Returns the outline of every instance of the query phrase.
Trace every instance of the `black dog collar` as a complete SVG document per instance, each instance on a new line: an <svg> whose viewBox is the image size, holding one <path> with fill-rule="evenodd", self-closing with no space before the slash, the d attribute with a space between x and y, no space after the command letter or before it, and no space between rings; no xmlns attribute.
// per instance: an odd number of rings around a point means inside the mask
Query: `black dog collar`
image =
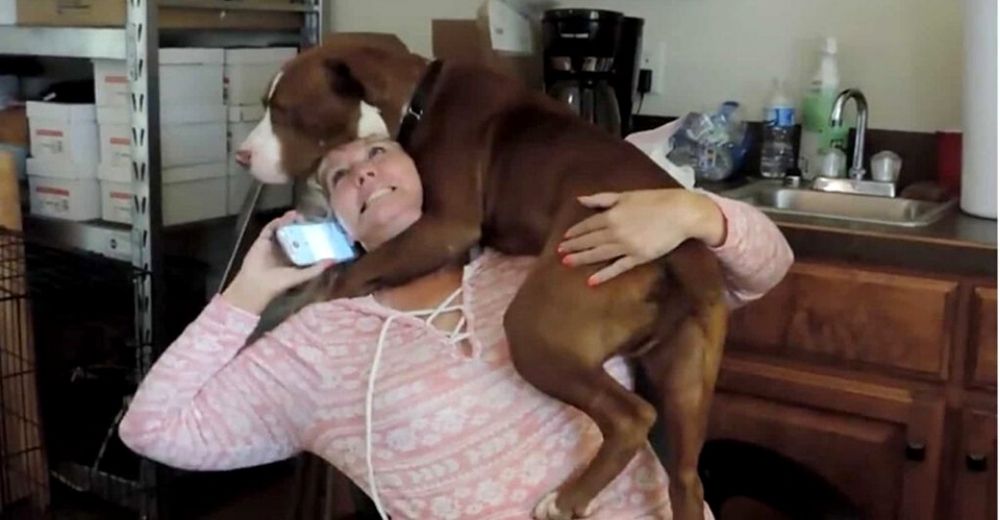
<svg viewBox="0 0 1000 520"><path fill-rule="evenodd" d="M430 63L415 90L407 107L399 128L396 139L399 144L405 149L409 149L409 141L413 132L423 115L426 108L427 101L442 68L442 61L435 60Z"/></svg>

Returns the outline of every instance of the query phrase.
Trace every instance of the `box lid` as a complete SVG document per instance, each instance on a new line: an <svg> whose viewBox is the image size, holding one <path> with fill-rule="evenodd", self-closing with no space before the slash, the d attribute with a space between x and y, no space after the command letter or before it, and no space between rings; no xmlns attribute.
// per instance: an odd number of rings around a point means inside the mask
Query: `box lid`
<svg viewBox="0 0 1000 520"><path fill-rule="evenodd" d="M220 48L165 48L160 50L159 57L160 65L195 64L218 64L220 65L224 63L224 49Z"/></svg>
<svg viewBox="0 0 1000 520"><path fill-rule="evenodd" d="M297 54L297 48L291 47L271 47L267 48L237 48L225 50L225 62L227 65L234 64L260 64L283 63L289 60Z"/></svg>
<svg viewBox="0 0 1000 520"><path fill-rule="evenodd" d="M208 163L196 165L164 169L162 173L162 177L164 184L178 183L224 177L228 176L228 163L224 162Z"/></svg>
<svg viewBox="0 0 1000 520"><path fill-rule="evenodd" d="M83 123L96 121L96 106L93 104L79 104L61 103L28 101L27 104L27 117L30 119L40 119L64 121L74 123Z"/></svg>
<svg viewBox="0 0 1000 520"><path fill-rule="evenodd" d="M256 122L264 118L265 108L261 105L237 105L237 106L228 106L228 121L233 123L246 122Z"/></svg>
<svg viewBox="0 0 1000 520"><path fill-rule="evenodd" d="M226 107L222 105L179 105L169 107L169 109L161 111L161 125L168 125L220 122L226 122ZM116 107L102 106L97 108L97 120L102 124L130 125L130 109L126 107Z"/></svg>
<svg viewBox="0 0 1000 520"><path fill-rule="evenodd" d="M28 158L26 161L26 171L29 176L37 176L54 178L73 179L86 179L96 177L97 171L97 164L76 163L70 161L48 158Z"/></svg>

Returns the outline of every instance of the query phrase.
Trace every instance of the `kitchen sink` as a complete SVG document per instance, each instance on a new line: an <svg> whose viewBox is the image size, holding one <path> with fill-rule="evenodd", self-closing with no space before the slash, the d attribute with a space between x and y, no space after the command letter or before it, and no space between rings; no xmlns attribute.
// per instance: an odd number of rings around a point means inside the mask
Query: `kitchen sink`
<svg viewBox="0 0 1000 520"><path fill-rule="evenodd" d="M953 198L944 202L935 202L898 198L823 192L805 188L788 187L781 180L755 180L744 186L723 192L724 196L749 203L768 213L797 215L828 218L888 225L912 227L926 226L940 219L955 207L957 200Z"/></svg>

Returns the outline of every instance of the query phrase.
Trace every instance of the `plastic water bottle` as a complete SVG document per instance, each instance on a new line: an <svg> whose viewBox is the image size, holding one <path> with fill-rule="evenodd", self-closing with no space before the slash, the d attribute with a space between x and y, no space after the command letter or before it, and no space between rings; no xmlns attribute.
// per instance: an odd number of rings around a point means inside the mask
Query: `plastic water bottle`
<svg viewBox="0 0 1000 520"><path fill-rule="evenodd" d="M775 78L771 97L764 110L764 127L760 169L762 177L771 178L780 178L785 176L795 163L793 144L793 132L795 121L795 108L789 98L784 94L782 81Z"/></svg>

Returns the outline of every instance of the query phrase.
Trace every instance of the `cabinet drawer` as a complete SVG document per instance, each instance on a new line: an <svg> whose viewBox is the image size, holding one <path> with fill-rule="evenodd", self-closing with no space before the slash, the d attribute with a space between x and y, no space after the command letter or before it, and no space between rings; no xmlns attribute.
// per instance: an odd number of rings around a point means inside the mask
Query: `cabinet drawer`
<svg viewBox="0 0 1000 520"><path fill-rule="evenodd" d="M731 320L728 348L775 354L785 356L816 357L848 363L859 362L924 374L936 379L947 377L947 362L953 329L958 282L822 264L796 263L782 282L762 299L734 312Z"/></svg>
<svg viewBox="0 0 1000 520"><path fill-rule="evenodd" d="M997 293L996 288L979 287L975 289L973 294L972 317L970 325L971 352L974 357L972 375L972 382L976 385L991 387L995 388L997 381Z"/></svg>

